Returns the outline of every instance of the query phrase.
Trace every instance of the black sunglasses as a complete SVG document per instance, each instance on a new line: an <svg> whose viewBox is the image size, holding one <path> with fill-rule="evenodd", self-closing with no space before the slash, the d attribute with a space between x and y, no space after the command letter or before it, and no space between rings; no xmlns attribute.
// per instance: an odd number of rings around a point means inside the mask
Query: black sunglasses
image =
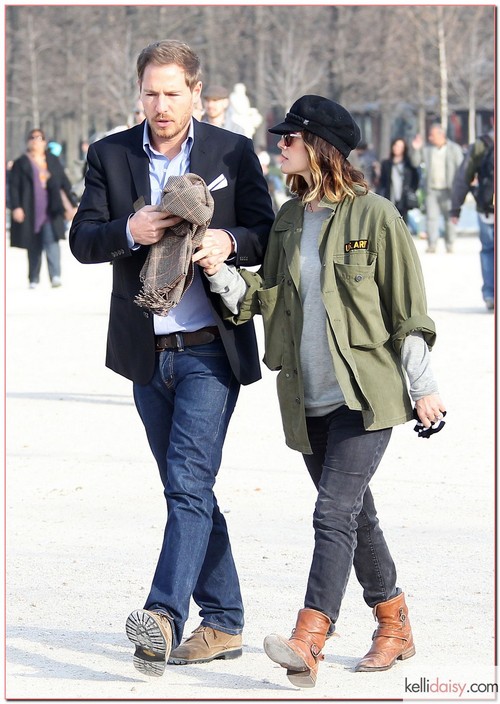
<svg viewBox="0 0 500 704"><path fill-rule="evenodd" d="M284 146L287 148L291 146L294 138L302 138L302 135L299 133L286 133L281 136L284 143Z"/></svg>

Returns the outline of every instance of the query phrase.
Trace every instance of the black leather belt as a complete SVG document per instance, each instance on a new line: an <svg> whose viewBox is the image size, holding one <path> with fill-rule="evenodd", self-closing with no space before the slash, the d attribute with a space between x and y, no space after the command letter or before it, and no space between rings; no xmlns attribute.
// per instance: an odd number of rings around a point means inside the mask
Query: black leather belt
<svg viewBox="0 0 500 704"><path fill-rule="evenodd" d="M179 332L166 335L159 335L155 336L156 351L162 351L168 349L174 349L179 351L183 351L185 347L207 344L220 337L219 329L214 325L213 327L206 327L193 332Z"/></svg>

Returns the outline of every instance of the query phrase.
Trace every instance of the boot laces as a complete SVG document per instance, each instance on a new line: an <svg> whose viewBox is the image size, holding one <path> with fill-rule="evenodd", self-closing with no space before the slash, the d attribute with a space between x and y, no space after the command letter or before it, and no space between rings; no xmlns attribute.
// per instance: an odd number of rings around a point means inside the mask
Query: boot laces
<svg viewBox="0 0 500 704"><path fill-rule="evenodd" d="M199 633L203 633L203 634L208 631L211 631L213 639L217 639L217 631L211 627L200 625L193 631L190 637L191 638L194 634Z"/></svg>

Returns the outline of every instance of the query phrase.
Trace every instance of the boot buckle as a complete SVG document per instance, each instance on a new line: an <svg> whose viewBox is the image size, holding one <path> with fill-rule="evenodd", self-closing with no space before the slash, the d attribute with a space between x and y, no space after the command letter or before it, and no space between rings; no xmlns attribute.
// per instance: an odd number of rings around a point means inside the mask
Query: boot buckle
<svg viewBox="0 0 500 704"><path fill-rule="evenodd" d="M319 656L321 652L321 649L314 643L313 643L310 648L310 652L316 660Z"/></svg>

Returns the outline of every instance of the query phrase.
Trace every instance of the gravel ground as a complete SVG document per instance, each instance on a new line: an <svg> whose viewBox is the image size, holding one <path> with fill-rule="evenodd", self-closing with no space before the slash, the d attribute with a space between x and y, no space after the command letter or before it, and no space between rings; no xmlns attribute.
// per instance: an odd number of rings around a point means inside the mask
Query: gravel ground
<svg viewBox="0 0 500 704"><path fill-rule="evenodd" d="M169 666L162 678L146 678L135 671L124 625L128 612L143 605L161 543L165 512L160 481L132 401L130 383L103 367L111 270L108 265L84 266L74 260L63 242L63 288L51 290L45 268L39 289L27 290L25 251L6 249L6 364L7 372L6 457L6 698L10 700L58 699L63 700L387 700L417 697L408 690L410 680L487 682L494 660L494 467L494 315L485 311L480 292L479 243L476 237L459 237L455 254L425 255L425 241L416 239L426 278L430 314L437 322L438 338L432 362L448 412L446 429L429 441L419 440L409 424L398 428L372 485L384 531L398 566L399 583L406 593L417 650L416 656L384 673L353 673L353 665L367 651L375 623L354 577L349 583L335 637L327 643L315 690L299 690L289 683L283 670L264 655L262 641L270 631L289 635L302 602L312 547L311 515L315 496L300 455L285 447L276 400L274 374L263 369L263 381L243 389L230 429L217 488L219 503L226 513L246 606L243 658L204 665ZM194 604L185 634L197 627L199 620ZM446 697L444 691L439 695L421 694L422 700Z"/></svg>

